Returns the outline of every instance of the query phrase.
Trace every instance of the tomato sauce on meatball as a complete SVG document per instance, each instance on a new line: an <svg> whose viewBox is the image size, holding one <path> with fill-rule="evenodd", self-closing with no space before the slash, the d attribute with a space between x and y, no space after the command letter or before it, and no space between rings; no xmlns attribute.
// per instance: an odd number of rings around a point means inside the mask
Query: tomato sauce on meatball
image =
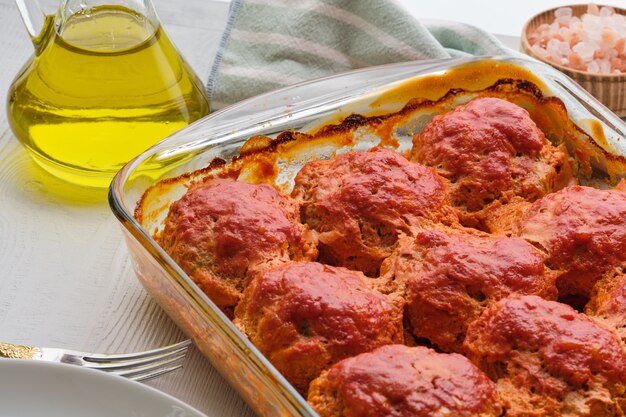
<svg viewBox="0 0 626 417"><path fill-rule="evenodd" d="M308 397L309 402L321 417L426 417L443 416L476 417L501 416L501 411L494 383L467 359L461 355L439 353L424 347L409 347L401 345L389 345L339 362L312 382Z"/></svg>
<svg viewBox="0 0 626 417"><path fill-rule="evenodd" d="M618 190L603 190L581 186L572 186L549 195L534 203L513 229L514 234L523 238L544 251L546 255L546 262L550 268L562 271L557 281L560 298L574 295L588 297L596 281L609 269L626 260L626 193Z"/></svg>
<svg viewBox="0 0 626 417"><path fill-rule="evenodd" d="M306 260L315 259L316 255L314 240L307 228L299 223L298 205L289 197L282 194L267 184L253 185L237 181L218 179L209 179L191 187L183 197L171 205L159 242L165 250L209 297L217 305L229 314L238 302L247 279L248 270L290 260Z"/></svg>
<svg viewBox="0 0 626 417"><path fill-rule="evenodd" d="M570 183L572 179L567 152L563 146L553 147L524 109L508 101L496 98L478 98L447 113L437 116L418 134L414 136L411 160L433 168L449 181L451 200L458 213L461 223L465 226L488 230L487 223L492 212L507 204L520 200L531 202Z"/></svg>
<svg viewBox="0 0 626 417"><path fill-rule="evenodd" d="M306 394L310 381L339 360L391 343L403 343L401 304L374 290L372 281L360 272L313 262L292 262L258 274L252 279L235 314L238 325L258 348L299 392Z"/></svg>
<svg viewBox="0 0 626 417"><path fill-rule="evenodd" d="M445 352L462 352L462 345L468 325L479 317L493 303L512 294L533 294L549 299L556 299L555 273L544 266L542 254L523 239L517 238L495 237L487 234L458 230L426 230L409 239L385 262L383 269L387 272L380 281L394 280L386 285L391 292L394 286L404 293L407 303L405 307L408 331L419 340L425 340Z"/></svg>
<svg viewBox="0 0 626 417"><path fill-rule="evenodd" d="M468 357L495 381L504 404L507 416L621 416L626 404L626 353L618 337L607 328L564 304L546 300L536 296L512 296L496 303L477 320L469 326L464 345Z"/></svg>
<svg viewBox="0 0 626 417"><path fill-rule="evenodd" d="M411 234L413 229L426 224L439 223L452 224L458 220L449 204L443 180L430 169L413 163L394 151L382 148L375 148L367 152L352 152L340 155L328 160L313 161L305 165L297 175L292 195L302 203L302 220L319 233L320 260L325 263L362 271L369 276L377 276L382 260L390 255L401 234Z"/></svg>

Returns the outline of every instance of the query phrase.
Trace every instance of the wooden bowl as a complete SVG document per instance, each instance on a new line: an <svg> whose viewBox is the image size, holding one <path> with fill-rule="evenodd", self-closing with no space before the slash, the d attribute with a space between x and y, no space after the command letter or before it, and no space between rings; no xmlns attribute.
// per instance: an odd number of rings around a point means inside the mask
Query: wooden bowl
<svg viewBox="0 0 626 417"><path fill-rule="evenodd" d="M566 67L538 56L532 49L527 36L532 32L540 25L545 23L550 24L556 19L554 13L557 8L553 8L545 11L534 16L524 25L521 38L521 51L527 54L558 69L573 79L607 107L621 117L626 117L626 73L616 74L595 74ZM570 7L572 10L572 15L580 17L587 11L587 4L581 5L562 6L558 7ZM611 6L617 14L626 15L626 10ZM597 7L603 7L601 4Z"/></svg>

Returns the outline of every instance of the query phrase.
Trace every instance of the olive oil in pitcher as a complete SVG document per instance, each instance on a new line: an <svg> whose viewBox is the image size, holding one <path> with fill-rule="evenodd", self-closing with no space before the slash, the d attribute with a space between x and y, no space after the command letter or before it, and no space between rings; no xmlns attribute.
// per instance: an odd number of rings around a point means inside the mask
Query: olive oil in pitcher
<svg viewBox="0 0 626 417"><path fill-rule="evenodd" d="M93 7L71 15L59 22L60 18L46 17L41 34L35 40L36 54L15 80L9 92L8 103L9 121L14 132L39 165L57 176L76 183L93 186L108 186L112 177L125 163L158 141L208 113L208 104L203 86L166 36L157 20L122 6L106 5Z"/></svg>

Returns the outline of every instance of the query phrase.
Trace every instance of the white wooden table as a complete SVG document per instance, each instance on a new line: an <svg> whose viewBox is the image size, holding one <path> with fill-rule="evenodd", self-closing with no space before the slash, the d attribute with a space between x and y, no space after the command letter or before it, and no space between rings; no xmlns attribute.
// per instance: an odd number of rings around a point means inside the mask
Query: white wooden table
<svg viewBox="0 0 626 417"><path fill-rule="evenodd" d="M32 161L8 127L5 102L8 88L14 76L32 53L33 49L13 0L0 0L0 340L20 343L100 351L127 351L150 348L183 340L184 336L147 294L136 279L117 221L111 213L106 198L106 190L95 191L71 186L48 175ZM154 4L167 32L201 78L205 80L225 23L229 4L222 1L200 0L191 1L153 0ZM255 415L239 396L194 348L183 369L149 382L153 386L186 402L212 417L247 416ZM55 10L57 1L43 3Z"/></svg>
<svg viewBox="0 0 626 417"><path fill-rule="evenodd" d="M6 118L5 99L11 81L33 50L12 0L0 0L0 340L12 342L99 351L130 351L155 347L182 340L184 336L147 294L136 280L120 230L106 202L106 190L97 191L71 186L48 175L32 161L10 131ZM201 78L205 81L226 20L228 0L153 0L166 31ZM213 417L254 415L238 395L197 351L193 349L183 369L148 383L186 402ZM483 0L473 15L466 13L464 21L481 26L486 15L493 19L493 13L485 14L483 10L502 4L512 7L518 2ZM419 18L447 18L447 13L456 11L451 0L430 2ZM417 15L424 2L401 0ZM507 32L509 44L515 44L520 28ZM47 10L56 8L57 0L46 0Z"/></svg>

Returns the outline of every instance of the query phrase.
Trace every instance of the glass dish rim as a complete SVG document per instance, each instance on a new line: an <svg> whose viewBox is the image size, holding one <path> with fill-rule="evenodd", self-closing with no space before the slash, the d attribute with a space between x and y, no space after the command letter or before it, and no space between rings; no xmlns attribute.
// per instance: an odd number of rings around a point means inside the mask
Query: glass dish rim
<svg viewBox="0 0 626 417"><path fill-rule="evenodd" d="M260 373L271 375L291 395L290 402L296 401L299 408L312 416L317 415L310 407L304 398L291 387L284 378L258 350L196 285L155 241L147 230L142 227L131 212L123 202L124 186L136 168L149 157L159 152L170 149L184 150L186 145L180 143L187 137L193 139L203 126L215 121L218 125L221 118L227 119L229 114L251 108L263 101L287 94L304 87L308 87L331 80L388 70L399 70L406 68L411 77L429 74L438 70L446 70L463 64L485 60L517 64L527 69L544 82L548 75L579 100L583 99L586 103L586 108L608 113L611 124L621 123L619 130L626 133L626 124L598 101L568 77L548 65L530 57L506 56L482 56L413 61L382 65L343 72L299 83L252 97L214 112L171 135L142 153L126 164L113 179L109 188L109 206L121 224L161 266L176 274L173 279L178 282L182 281L193 290L196 301L201 300L203 313L215 315L220 319L220 327L225 330L225 335L235 342L237 346L251 353ZM228 137L207 137L193 142L191 146L216 146L229 141ZM289 104L274 107L266 111L267 114L276 114L289 110ZM253 117L259 113L251 113L252 118L246 122L250 125L261 122ZM535 74L536 67L542 70L541 74Z"/></svg>

